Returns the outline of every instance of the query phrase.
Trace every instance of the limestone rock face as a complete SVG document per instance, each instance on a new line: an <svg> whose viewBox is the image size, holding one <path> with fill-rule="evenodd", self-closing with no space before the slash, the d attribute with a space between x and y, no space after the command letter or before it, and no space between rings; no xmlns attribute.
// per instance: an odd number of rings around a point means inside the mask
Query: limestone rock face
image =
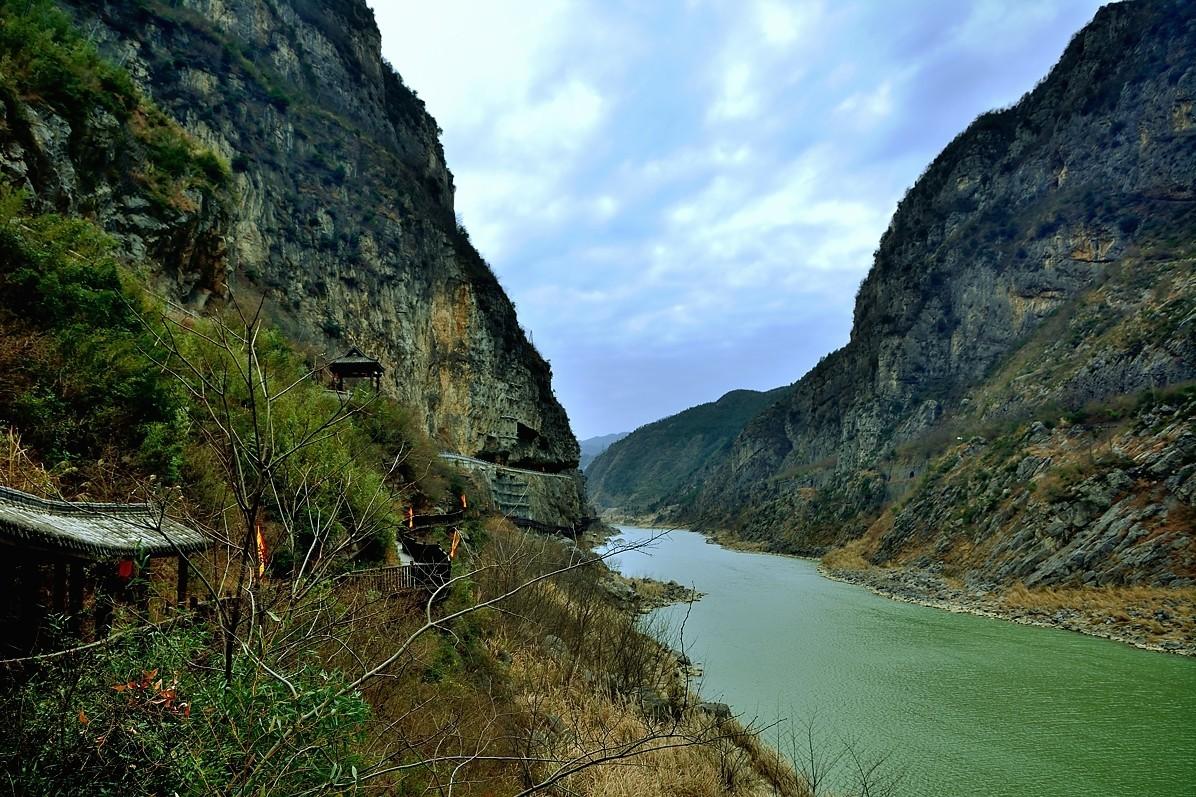
<svg viewBox="0 0 1196 797"><path fill-rule="evenodd" d="M573 536L589 523L584 500L584 489L580 472L548 473L499 466L486 461L453 455L443 455L449 462L470 475L496 511L515 522L545 531L565 532Z"/></svg>
<svg viewBox="0 0 1196 797"><path fill-rule="evenodd" d="M927 450L943 448L934 435L967 435L967 425L1023 416L1055 402L1067 407L1196 377L1190 331L1166 320L1157 334L1132 343L1099 336L1109 308L1078 307L1078 300L1116 275L1122 275L1120 298L1134 303L1148 291L1164 289L1174 279L1145 268L1137 285L1131 274L1140 262L1183 261L1182 247L1196 234L1196 138L1191 109L1196 90L1196 6L1173 0L1108 5L1075 37L1050 75L1013 107L981 116L938 156L900 203L857 297L851 341L800 380L786 396L751 420L706 481L694 510L707 525L729 528L791 550L812 550L862 534L887 501L901 495L928 464ZM1068 323L1077 343L1090 343L1072 370L1030 392L1018 390L1018 352L1049 323ZM988 381L1002 367L1013 386ZM1091 313L1089 326L1076 312Z"/></svg>
<svg viewBox="0 0 1196 797"><path fill-rule="evenodd" d="M381 57L379 32L364 0L184 0L175 3L74 0L68 4L104 53L125 66L142 89L191 133L231 163L235 198L224 227L228 253L220 259L221 273L194 281L211 283L207 289L265 301L270 315L291 337L310 345L315 361L355 346L378 358L385 366L384 389L420 412L428 431L448 450L552 470L575 469L579 453L566 416L552 392L550 367L529 342L504 291L455 220L452 175L446 167L437 125L418 98ZM112 204L112 214L127 217L126 210Z"/></svg>
<svg viewBox="0 0 1196 797"><path fill-rule="evenodd" d="M977 440L955 448L911 494L868 533L860 551L875 564L936 565L943 574L991 585L1020 582L1028 586L1111 586L1131 584L1184 588L1196 584L1196 407L1196 391L1172 405L1156 399L1127 410L1130 417L1114 427L1095 419L1048 429L1041 424L990 440Z"/></svg>
<svg viewBox="0 0 1196 797"><path fill-rule="evenodd" d="M24 192L34 211L92 218L111 235L134 262L152 261L156 269L154 289L191 303L202 304L211 294L223 294L226 289L228 206L210 183L187 185L173 181L162 181L174 195L164 196L147 181L130 175L148 160L145 142L130 134L128 126L101 107L73 115L37 97L20 97L6 91L0 103L0 176L4 183Z"/></svg>

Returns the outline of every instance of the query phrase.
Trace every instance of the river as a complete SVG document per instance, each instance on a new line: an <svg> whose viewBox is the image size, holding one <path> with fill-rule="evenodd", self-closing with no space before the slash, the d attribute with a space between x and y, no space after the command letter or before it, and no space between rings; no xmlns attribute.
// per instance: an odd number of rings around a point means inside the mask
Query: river
<svg viewBox="0 0 1196 797"><path fill-rule="evenodd" d="M613 558L613 565L626 575L678 581L706 594L689 609L682 636L688 655L705 669L698 688L705 699L728 702L739 715L766 724L785 718L814 718L820 739L837 746L846 738L869 760L888 753L883 770L903 773L897 794L905 796L1064 797L1196 797L1196 660L1147 651L1071 632L1029 626L891 601L858 586L825 579L808 560L725 549L692 532L675 530L646 550L625 552ZM688 607L672 606L653 612L653 620L677 629ZM660 532L620 526L622 540L640 542Z"/></svg>

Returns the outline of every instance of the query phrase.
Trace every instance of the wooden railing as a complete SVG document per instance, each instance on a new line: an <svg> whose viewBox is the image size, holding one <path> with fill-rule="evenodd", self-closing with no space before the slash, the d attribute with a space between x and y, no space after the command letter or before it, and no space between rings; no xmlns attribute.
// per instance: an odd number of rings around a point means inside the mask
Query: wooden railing
<svg viewBox="0 0 1196 797"><path fill-rule="evenodd" d="M442 563L422 563L374 568L348 572L337 579L342 583L351 583L357 586L376 591L384 595L392 595L407 592L418 592L433 593L451 578L451 565L447 562ZM447 597L447 591L443 591L438 597Z"/></svg>

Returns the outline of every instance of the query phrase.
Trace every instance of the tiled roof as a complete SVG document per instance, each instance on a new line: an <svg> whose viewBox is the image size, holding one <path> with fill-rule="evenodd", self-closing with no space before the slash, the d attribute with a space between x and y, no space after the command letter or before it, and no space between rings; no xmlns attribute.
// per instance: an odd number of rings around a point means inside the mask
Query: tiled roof
<svg viewBox="0 0 1196 797"><path fill-rule="evenodd" d="M150 504L123 504L70 502L42 499L10 488L0 487L0 540L93 557L122 557L139 553L157 555L194 552L208 547L209 542L202 533L166 518Z"/></svg>
<svg viewBox="0 0 1196 797"><path fill-rule="evenodd" d="M379 361L362 353L358 348L352 347L349 351L333 360L328 365L356 364L367 365L380 365Z"/></svg>

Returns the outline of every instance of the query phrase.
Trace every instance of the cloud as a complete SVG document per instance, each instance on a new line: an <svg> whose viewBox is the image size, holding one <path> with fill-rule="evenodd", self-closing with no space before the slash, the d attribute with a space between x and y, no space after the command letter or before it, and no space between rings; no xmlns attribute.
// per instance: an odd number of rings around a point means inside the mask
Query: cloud
<svg viewBox="0 0 1196 797"><path fill-rule="evenodd" d="M575 77L541 100L524 104L497 116L495 131L506 151L519 154L526 158L539 160L568 156L584 145L590 135L602 121L606 103L602 95L593 87Z"/></svg>
<svg viewBox="0 0 1196 797"><path fill-rule="evenodd" d="M760 111L760 99L755 90L751 65L743 61L726 65L721 71L721 87L709 113L711 120L734 120L754 117Z"/></svg>
<svg viewBox="0 0 1196 797"><path fill-rule="evenodd" d="M1021 5L985 0L916 0L894 5L862 0L665 0L649 4L620 0L440 0L375 0L384 53L426 102L445 132L446 157L456 177L458 207L478 249L493 263L539 348L553 361L557 389L581 436L627 429L741 386L764 388L793 382L822 355L847 341L854 293L898 199L938 150L980 112L1013 101L1045 74L1069 38L1093 13L1100 0L1049 0Z"/></svg>

